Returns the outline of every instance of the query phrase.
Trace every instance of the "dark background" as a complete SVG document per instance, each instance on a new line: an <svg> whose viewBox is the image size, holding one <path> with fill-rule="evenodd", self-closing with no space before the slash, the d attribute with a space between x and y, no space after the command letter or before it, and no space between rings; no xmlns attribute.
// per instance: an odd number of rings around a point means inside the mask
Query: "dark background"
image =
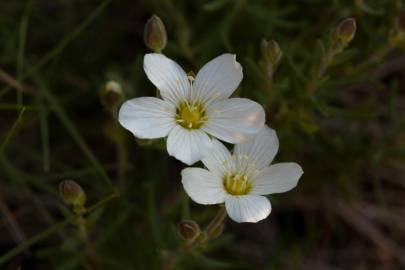
<svg viewBox="0 0 405 270"><path fill-rule="evenodd" d="M224 233L218 238L182 257L175 269L405 269L405 177L404 90L405 56L401 48L405 42L392 43L393 38L405 38L396 21L403 7L402 1L258 1L236 0L188 1L182 0L136 1L2 0L0 6L0 269L146 269L159 269L182 242L176 231L176 224L183 219L194 219L203 227L215 216L216 206L204 207L191 202L184 193L180 180L180 172L184 165L167 155L164 141L138 141L115 122L115 115L101 105L99 95L104 84L111 79L121 82L126 98L155 95L155 89L143 73L142 58L148 51L143 42L143 26L152 13L159 15L165 23L169 42L163 53L180 63L186 71L197 71L206 62L222 53L235 53L244 70L244 79L236 94L259 101L267 112L267 124L276 129L280 140L280 150L275 161L297 162L304 168L304 175L293 192L271 196L273 210L269 218L256 224L237 224L228 219ZM87 215L89 235L85 241L79 236L74 222L59 223L73 215L58 195L58 182L68 178L76 180L86 192L89 206L96 204L117 190L121 196L108 201ZM321 79L316 78L324 47L327 51L331 33L342 20L353 16L357 22L357 32L353 41L338 55ZM262 38L277 40L284 54L270 87L259 46ZM22 85L23 94L18 94L18 85Z"/></svg>

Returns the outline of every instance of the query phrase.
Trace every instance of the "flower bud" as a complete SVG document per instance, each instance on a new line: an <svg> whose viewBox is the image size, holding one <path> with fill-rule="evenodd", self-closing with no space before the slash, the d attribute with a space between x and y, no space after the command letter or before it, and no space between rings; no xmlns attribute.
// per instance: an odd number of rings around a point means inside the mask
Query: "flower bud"
<svg viewBox="0 0 405 270"><path fill-rule="evenodd" d="M264 59L268 64L275 65L280 61L282 56L282 52L277 42L274 40L266 41L268 40L263 39L261 44L262 54Z"/></svg>
<svg viewBox="0 0 405 270"><path fill-rule="evenodd" d="M200 235L201 231L199 226L195 221L189 220L183 220L177 225L177 229L180 236L183 240L192 241L194 240Z"/></svg>
<svg viewBox="0 0 405 270"><path fill-rule="evenodd" d="M100 101L103 106L108 109L113 109L117 107L118 105L122 103L123 99L123 94L121 86L118 82L112 80L107 82L100 92Z"/></svg>
<svg viewBox="0 0 405 270"><path fill-rule="evenodd" d="M351 18L349 18L344 20L336 27L335 34L336 38L342 41L347 44L348 43L354 38L356 32L357 26L356 28L356 23L355 19Z"/></svg>
<svg viewBox="0 0 405 270"><path fill-rule="evenodd" d="M147 22L145 25L144 34L144 41L147 47L151 49L156 52L160 52L165 48L167 41L167 35L165 27L162 21L157 15L153 15Z"/></svg>
<svg viewBox="0 0 405 270"><path fill-rule="evenodd" d="M63 180L59 185L59 189L60 195L66 204L72 205L75 206L84 206L86 200L86 196L81 186L73 180Z"/></svg>

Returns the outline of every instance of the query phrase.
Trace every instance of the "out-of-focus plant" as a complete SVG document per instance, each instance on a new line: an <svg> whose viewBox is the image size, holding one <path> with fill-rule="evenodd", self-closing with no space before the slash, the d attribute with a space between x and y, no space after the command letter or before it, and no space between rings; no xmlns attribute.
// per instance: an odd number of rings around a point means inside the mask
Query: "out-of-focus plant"
<svg viewBox="0 0 405 270"><path fill-rule="evenodd" d="M261 1L230 0L188 1L183 0L119 1L104 0L97 6L91 1L78 5L65 1L55 1L51 4L39 1L5 1L0 11L0 80L4 83L0 89L1 132L0 175L0 234L0 269L15 269L27 267L45 269L180 269L257 268L280 269L320 268L399 269L404 267L402 218L404 191L400 176L404 174L403 163L405 159L403 95L404 4L400 1L333 1L327 4L320 1ZM181 188L181 171L185 166L167 155L165 139L136 139L119 125L117 113L123 100L136 97L165 97L147 80L142 68L146 50L169 56L187 71L196 71L211 59L224 53L234 53L243 68L243 80L233 95L252 99L264 107L266 123L276 130L280 141L280 151L275 162L294 159L306 171L297 188L287 194L270 197L274 210L270 217L256 224L237 224L226 218L226 206L200 206L192 202ZM76 179L86 192L86 203L79 212L71 203L64 207L57 198L58 180L68 178ZM228 175L229 190L245 190L246 179L240 175ZM180 113L193 126L196 111L186 105ZM197 75L188 72L186 81L195 83Z"/></svg>

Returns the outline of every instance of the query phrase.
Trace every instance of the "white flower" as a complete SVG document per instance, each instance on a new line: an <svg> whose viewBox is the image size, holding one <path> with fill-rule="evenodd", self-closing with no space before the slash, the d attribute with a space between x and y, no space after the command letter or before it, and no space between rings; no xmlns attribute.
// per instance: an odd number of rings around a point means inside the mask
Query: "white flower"
<svg viewBox="0 0 405 270"><path fill-rule="evenodd" d="M289 191L296 186L300 177L303 173L302 167L295 163L280 163L269 165L277 153L279 144L275 131L269 127L265 126L256 136L246 143L236 145L232 156L224 145L216 140L212 142L216 145L213 151L201 160L208 169L208 170L200 168L187 168L182 171L182 182L186 192L195 202L202 204L216 204L225 203L226 210L230 218L237 222L257 222L267 217L271 211L271 205L268 199L262 195Z"/></svg>
<svg viewBox="0 0 405 270"><path fill-rule="evenodd" d="M185 163L190 165L201 159L212 147L212 140L209 135L230 143L238 143L246 141L249 137L257 133L264 126L265 116L263 108L256 102L243 98L229 98L238 86L243 77L241 65L237 62L234 55L224 54L207 63L198 73L195 79L189 78L181 67L172 60L161 54L152 53L144 56L144 69L148 78L158 88L163 99L148 97L135 98L125 102L122 106L119 113L119 122L137 137L150 139L167 137L167 149L168 153Z"/></svg>

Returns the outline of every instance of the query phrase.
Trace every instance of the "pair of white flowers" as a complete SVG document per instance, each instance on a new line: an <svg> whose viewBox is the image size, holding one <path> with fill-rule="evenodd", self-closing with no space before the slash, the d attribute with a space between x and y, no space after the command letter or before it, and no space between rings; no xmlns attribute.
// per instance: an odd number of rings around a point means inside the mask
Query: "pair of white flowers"
<svg viewBox="0 0 405 270"><path fill-rule="evenodd" d="M208 170L200 168L187 168L182 171L182 183L188 195L196 202L202 204L217 204L224 203L229 216L236 222L256 222L267 217L271 210L270 202L263 195L288 191L295 186L303 172L300 166L294 163L281 163L269 166L278 150L278 140L275 131L265 125L265 114L262 106L251 100L243 98L230 98L242 80L243 75L241 66L232 54L224 54L207 63L198 73L195 79L187 75L177 63L163 55L152 53L144 56L144 69L147 76L159 90L162 98L144 97L128 100L122 106L119 113L119 122L137 137L151 139L167 137L167 150L170 155L189 165L201 160ZM218 139L236 145L232 155Z"/></svg>

